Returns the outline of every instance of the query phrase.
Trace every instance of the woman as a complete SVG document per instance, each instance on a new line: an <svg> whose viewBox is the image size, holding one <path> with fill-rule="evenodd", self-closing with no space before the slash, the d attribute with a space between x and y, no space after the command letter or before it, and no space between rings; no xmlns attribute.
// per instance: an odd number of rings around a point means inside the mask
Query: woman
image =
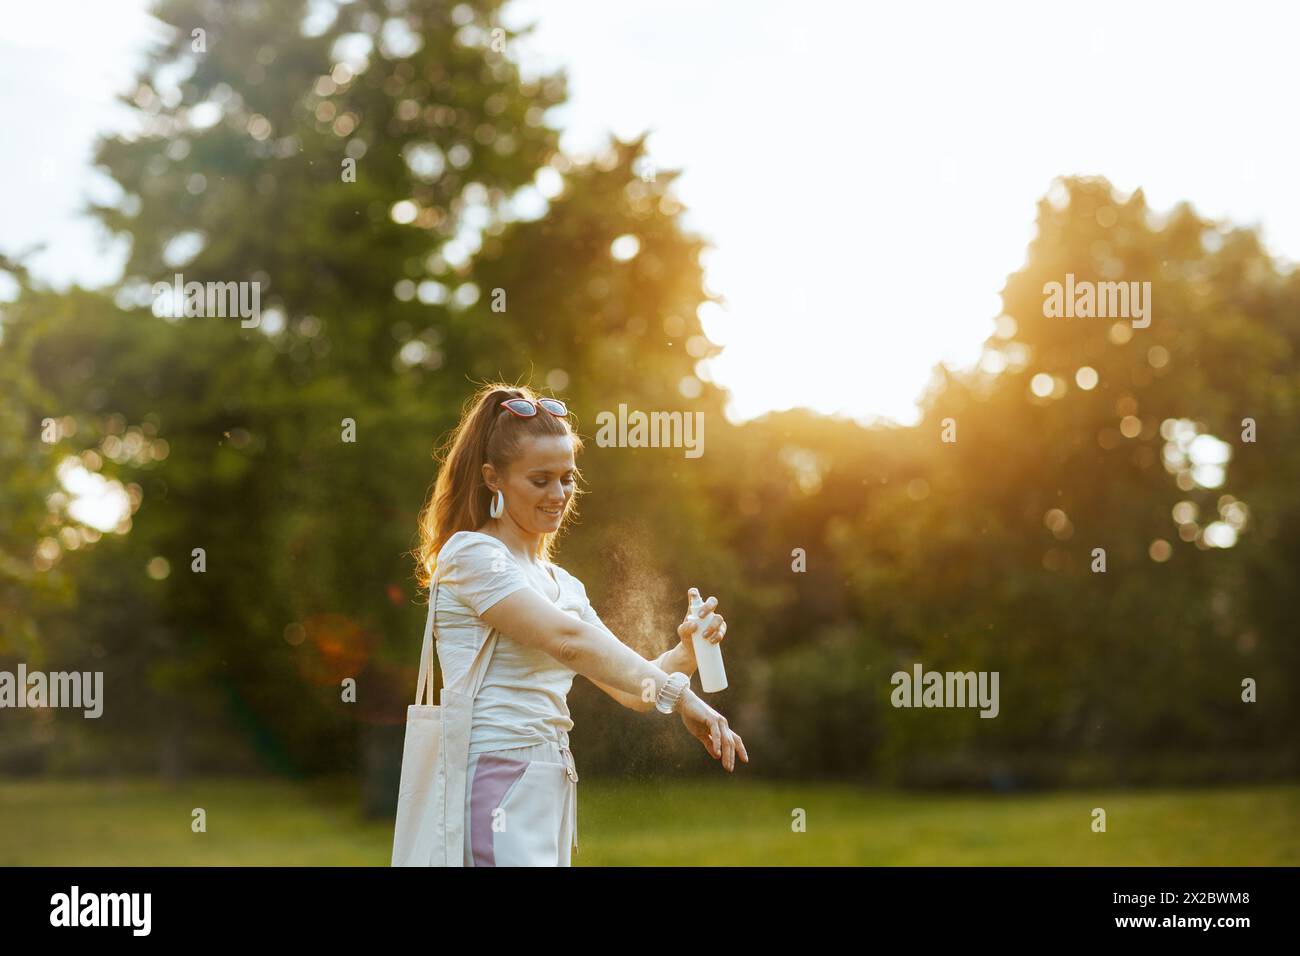
<svg viewBox="0 0 1300 956"><path fill-rule="evenodd" d="M530 389L488 384L475 395L450 438L437 481L420 517L419 580L432 591L437 654L445 688L463 681L493 631L496 638L474 697L468 761L465 774L464 866L569 865L571 849L576 850L576 767L567 742L572 725L566 699L574 674L582 674L625 707L651 713L679 714L686 727L730 773L737 755L749 762L743 742L724 717L689 690L689 676L697 669L691 639L698 622L705 624L704 638L717 643L727 629L712 597L678 626L679 644L650 663L607 629L589 603L583 583L550 561L554 538L572 512L579 472L574 459L583 442L571 429L563 402L538 398Z"/></svg>

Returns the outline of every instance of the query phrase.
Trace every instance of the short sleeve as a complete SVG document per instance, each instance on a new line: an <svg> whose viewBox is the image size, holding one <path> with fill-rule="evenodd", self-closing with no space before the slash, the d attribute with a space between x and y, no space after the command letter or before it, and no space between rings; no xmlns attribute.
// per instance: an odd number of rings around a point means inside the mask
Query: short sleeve
<svg viewBox="0 0 1300 956"><path fill-rule="evenodd" d="M465 535L464 540L444 550L438 561L437 573L440 584L450 589L468 607L479 616L506 597L519 589L532 587L522 569L501 544L477 535Z"/></svg>
<svg viewBox="0 0 1300 956"><path fill-rule="evenodd" d="M581 598L579 609L579 615L582 620L611 634L613 633L600 618L591 604L586 592L585 587L581 581L572 575L564 572L574 584Z"/></svg>

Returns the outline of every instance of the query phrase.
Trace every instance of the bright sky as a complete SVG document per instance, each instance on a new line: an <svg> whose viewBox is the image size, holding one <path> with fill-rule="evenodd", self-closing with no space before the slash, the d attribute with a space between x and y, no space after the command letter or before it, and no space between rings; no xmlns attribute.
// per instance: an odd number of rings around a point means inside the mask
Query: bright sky
<svg viewBox="0 0 1300 956"><path fill-rule="evenodd" d="M1141 186L1157 209L1187 198L1205 215L1262 225L1266 241L1277 254L1300 261L1294 94L1299 87L1300 6L1265 2L1189 3L858 4L825 0L631 3L606 0L514 0L509 22L539 24L518 54L529 64L567 67L572 102L555 114L569 151L593 150L610 130L626 139L650 128L650 152L659 169L682 168L677 193L689 209L688 224L715 246L706 263L709 285L727 299L726 313L706 316L706 332L727 349L707 371L733 393L733 418L799 405L830 413L915 420L915 403L936 361L970 365L992 327L1002 283L1023 261L1037 201L1060 173L1102 174L1126 191ZM142 0L80 0L65 4L15 4L0 22L0 187L4 189L0 250L12 252L43 240L50 245L34 266L48 282L102 283L117 277L122 250L105 252L74 211L93 187L86 162L94 132L112 119L112 92L127 81L150 32Z"/></svg>

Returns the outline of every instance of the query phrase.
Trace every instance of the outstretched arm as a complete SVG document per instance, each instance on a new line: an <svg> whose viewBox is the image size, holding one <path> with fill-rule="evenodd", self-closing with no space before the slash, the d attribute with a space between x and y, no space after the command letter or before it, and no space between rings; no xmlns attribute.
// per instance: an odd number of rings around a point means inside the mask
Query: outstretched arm
<svg viewBox="0 0 1300 956"><path fill-rule="evenodd" d="M677 646L656 658L653 663L667 674L679 670L691 677L695 672L696 664L692 650L680 642ZM654 708L654 702L643 700L641 695L628 693L593 679L594 684L624 707L641 712L648 712ZM603 630L618 640L588 602L581 612L583 620Z"/></svg>
<svg viewBox="0 0 1300 956"><path fill-rule="evenodd" d="M640 696L621 691L594 679L591 682L623 706L629 709L640 712L646 712L653 708L653 702L642 701Z"/></svg>
<svg viewBox="0 0 1300 956"><path fill-rule="evenodd" d="M654 662L657 667L666 673L680 671L690 676L694 674L696 667L694 657L679 643L677 647L661 655ZM592 679L592 683L626 708L641 712L651 711L654 706L653 701L645 701L638 695L627 693Z"/></svg>
<svg viewBox="0 0 1300 956"><path fill-rule="evenodd" d="M720 642L725 633L725 621L720 614L713 613L717 605L717 597L711 597L699 607L698 615L689 609L682 623L678 628L679 643L654 661L655 665L665 673L680 671L691 677L697 671L697 663L692 639L697 627L707 624L702 636L714 643ZM643 701L639 695L627 694L607 685L592 681L604 691L624 706L639 711L646 711L653 708L653 701ZM588 603L582 612L583 620L602 629L617 639ZM698 600L698 592L693 588L688 591L688 601Z"/></svg>
<svg viewBox="0 0 1300 956"><path fill-rule="evenodd" d="M653 706L653 698L668 678L668 674L624 644L607 628L599 627L564 612L534 589L524 587L510 594L483 611L480 616L492 627L525 645L539 649L596 683L625 695L619 702L640 707L643 687L652 700L646 709Z"/></svg>
<svg viewBox="0 0 1300 956"><path fill-rule="evenodd" d="M480 616L492 627L525 645L539 649L595 682L603 683L635 700L641 710L642 687L652 699L670 678L668 674L621 642L609 631L592 625L563 611L534 588L522 587L481 611ZM687 688L678 700L677 711L686 727L729 772L733 771L736 756L749 761L741 737L731 730L725 718Z"/></svg>

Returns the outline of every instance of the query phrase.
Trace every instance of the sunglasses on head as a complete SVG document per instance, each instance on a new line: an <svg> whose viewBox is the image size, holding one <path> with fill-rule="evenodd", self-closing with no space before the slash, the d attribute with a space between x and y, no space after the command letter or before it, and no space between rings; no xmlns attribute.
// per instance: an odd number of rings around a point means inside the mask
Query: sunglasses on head
<svg viewBox="0 0 1300 956"><path fill-rule="evenodd" d="M543 398L536 401L524 398L512 398L501 402L500 406L508 410L518 417L527 418L535 416L538 412L539 407L557 417L562 417L568 414L567 407L563 401L551 398Z"/></svg>

